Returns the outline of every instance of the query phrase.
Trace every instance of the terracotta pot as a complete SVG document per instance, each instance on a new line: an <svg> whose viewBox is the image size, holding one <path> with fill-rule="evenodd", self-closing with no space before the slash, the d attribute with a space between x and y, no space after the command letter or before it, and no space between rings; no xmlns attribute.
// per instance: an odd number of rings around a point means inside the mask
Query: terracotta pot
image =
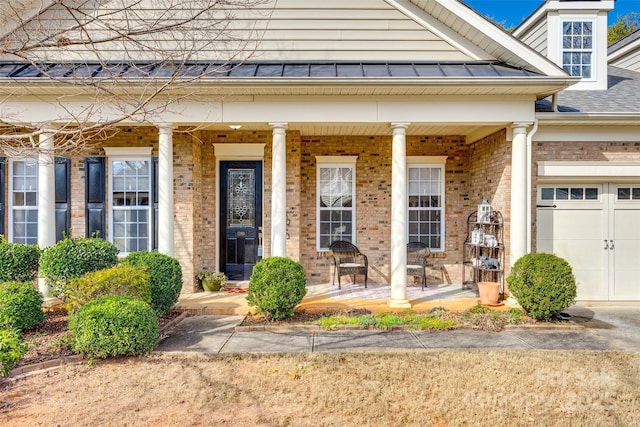
<svg viewBox="0 0 640 427"><path fill-rule="evenodd" d="M484 305L496 305L499 303L500 289L500 284L497 282L479 282L478 286L480 297L480 303Z"/></svg>

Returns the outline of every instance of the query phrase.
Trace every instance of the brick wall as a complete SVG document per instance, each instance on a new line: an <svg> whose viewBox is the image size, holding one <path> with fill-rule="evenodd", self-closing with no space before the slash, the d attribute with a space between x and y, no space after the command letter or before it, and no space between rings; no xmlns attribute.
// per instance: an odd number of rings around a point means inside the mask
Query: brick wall
<svg viewBox="0 0 640 427"><path fill-rule="evenodd" d="M356 165L356 244L369 258L370 273L369 277L372 282L390 283L390 262L391 168L391 136L356 137L352 136L303 136L302 141L301 182L302 197L301 204L301 258L310 282L325 282L331 280L331 258L316 250L316 156L359 156ZM448 156L445 168L446 231L444 252L435 254L434 264L444 269L446 282L459 283L461 270L459 266L462 260L461 249L466 231L466 212L468 208L468 183L469 147L465 145L464 137L407 136L407 156ZM437 280L438 276L429 280Z"/></svg>
<svg viewBox="0 0 640 427"><path fill-rule="evenodd" d="M474 212L483 198L489 202L493 209L502 213L505 226L503 232L503 239L505 246L504 262L505 266L505 279L508 272L510 240L509 236L511 184L511 143L506 140L506 130L504 129L475 142L471 147L470 176L470 187L469 196L471 203L468 213Z"/></svg>

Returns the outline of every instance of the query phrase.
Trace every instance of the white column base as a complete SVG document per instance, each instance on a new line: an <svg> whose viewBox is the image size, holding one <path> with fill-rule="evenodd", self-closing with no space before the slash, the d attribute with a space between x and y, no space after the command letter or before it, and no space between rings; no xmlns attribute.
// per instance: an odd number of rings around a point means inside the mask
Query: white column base
<svg viewBox="0 0 640 427"><path fill-rule="evenodd" d="M408 299L389 299L387 303L388 307L390 308L394 308L409 309L413 307Z"/></svg>
<svg viewBox="0 0 640 427"><path fill-rule="evenodd" d="M47 284L45 278L39 276L38 281L38 289L45 299L53 297L51 292L51 286Z"/></svg>

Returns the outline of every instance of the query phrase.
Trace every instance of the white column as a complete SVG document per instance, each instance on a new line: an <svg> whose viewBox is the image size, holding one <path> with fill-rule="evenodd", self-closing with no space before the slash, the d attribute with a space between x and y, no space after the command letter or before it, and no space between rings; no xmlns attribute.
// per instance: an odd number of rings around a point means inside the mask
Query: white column
<svg viewBox="0 0 640 427"><path fill-rule="evenodd" d="M391 252L390 256L391 266L391 297L387 305L392 308L410 308L411 305L406 296L407 277L406 272L406 266L407 260L406 256L408 209L407 198L407 176L406 153L406 129L410 123L392 123L393 134L392 151L391 228Z"/></svg>
<svg viewBox="0 0 640 427"><path fill-rule="evenodd" d="M158 252L171 256L174 256L174 201L173 166L173 130L171 125L163 125L159 127L159 152L158 165L159 169L158 180Z"/></svg>
<svg viewBox="0 0 640 427"><path fill-rule="evenodd" d="M271 210L271 256L275 256L286 257L286 169L286 135L287 123L271 123L269 124L273 131L272 150L272 183L271 187L272 191Z"/></svg>
<svg viewBox="0 0 640 427"><path fill-rule="evenodd" d="M55 164L53 134L46 132L39 135L38 177L38 244L41 250L56 244L55 201ZM51 290L42 277L38 281L40 291L46 299L51 297Z"/></svg>
<svg viewBox="0 0 640 427"><path fill-rule="evenodd" d="M527 165L528 161L527 156L527 147L526 132L530 123L514 123L512 127L513 132L512 147L511 178L510 230L510 264L511 266L521 257L527 253Z"/></svg>

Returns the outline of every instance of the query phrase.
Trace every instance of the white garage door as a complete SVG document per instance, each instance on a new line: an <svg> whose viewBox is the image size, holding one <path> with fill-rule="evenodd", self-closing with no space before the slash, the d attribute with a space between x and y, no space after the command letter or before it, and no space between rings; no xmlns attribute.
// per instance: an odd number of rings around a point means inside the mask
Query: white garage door
<svg viewBox="0 0 640 427"><path fill-rule="evenodd" d="M578 286L578 300L640 300L640 184L632 185L605 183L593 184L541 185L538 189L537 230L537 252L553 253L567 260L572 266Z"/></svg>

